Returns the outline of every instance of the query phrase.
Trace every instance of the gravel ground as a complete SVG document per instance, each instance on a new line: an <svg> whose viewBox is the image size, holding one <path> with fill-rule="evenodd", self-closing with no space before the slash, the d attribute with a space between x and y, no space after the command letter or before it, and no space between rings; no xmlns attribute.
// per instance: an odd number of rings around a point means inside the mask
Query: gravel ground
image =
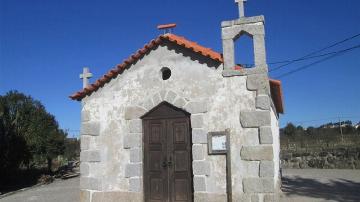
<svg viewBox="0 0 360 202"><path fill-rule="evenodd" d="M281 199L282 202L299 202L308 201L314 202L327 201L350 202L360 202L360 170L347 170L331 169L327 170L321 169L288 169L283 171L283 184L282 189L283 193Z"/></svg>
<svg viewBox="0 0 360 202"><path fill-rule="evenodd" d="M339 170L303 169L287 169L283 171L283 182L281 202L318 202L323 201L352 202L356 202L360 201L360 170ZM51 184L33 188L10 195L0 199L0 202L79 202L79 177L61 181L57 181Z"/></svg>
<svg viewBox="0 0 360 202"><path fill-rule="evenodd" d="M77 178L73 178L66 180L59 180L47 185L43 185L38 187L28 189L24 191L17 192L13 194L0 199L0 202L79 202L79 177L75 177Z"/></svg>

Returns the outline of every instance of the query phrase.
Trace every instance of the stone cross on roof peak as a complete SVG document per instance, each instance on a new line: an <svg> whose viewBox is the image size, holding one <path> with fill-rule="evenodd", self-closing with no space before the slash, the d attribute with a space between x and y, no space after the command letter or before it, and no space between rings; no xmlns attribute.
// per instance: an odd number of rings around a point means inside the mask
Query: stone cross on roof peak
<svg viewBox="0 0 360 202"><path fill-rule="evenodd" d="M88 86L89 82L89 80L87 80L93 76L92 73L91 74L88 67L84 67L83 69L83 73L81 74L80 75L80 79L83 79L83 88L86 88Z"/></svg>
<svg viewBox="0 0 360 202"><path fill-rule="evenodd" d="M240 17L245 17L245 10L244 5L247 0L236 0L234 1L238 4L239 12L239 17L242 18Z"/></svg>

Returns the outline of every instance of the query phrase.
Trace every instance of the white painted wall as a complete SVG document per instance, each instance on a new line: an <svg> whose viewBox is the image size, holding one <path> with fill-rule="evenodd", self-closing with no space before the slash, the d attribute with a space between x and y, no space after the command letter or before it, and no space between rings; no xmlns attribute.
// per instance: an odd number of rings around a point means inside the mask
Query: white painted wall
<svg viewBox="0 0 360 202"><path fill-rule="evenodd" d="M124 118L124 111L126 106L135 105L139 106L153 95L163 90L171 90L189 101L207 101L209 110L204 115L204 130L209 131L222 131L229 128L231 137L232 169L232 176L233 192L242 193L242 177L258 176L259 161L243 161L240 156L241 146L252 146L259 145L258 128L252 128L243 129L238 118L241 110L255 110L255 100L256 92L246 90L246 76L240 76L224 78L221 74L223 66L216 66L210 59L198 61L199 57L189 50L175 50L173 45L169 45L170 49L166 46L160 46L141 59L122 74L91 95L83 99L83 110L89 111L91 121L99 121L101 128L99 137L91 137L91 149L101 149L102 161L97 163L90 163L90 177L101 179L103 191L129 191L129 179L125 177L125 167L129 162L129 150L123 149L123 136L129 133L129 126ZM205 159L211 164L211 173L206 178L208 193L226 194L226 183L225 156L218 155L212 156L206 155ZM279 166L279 141L277 119L273 112L271 121L274 137L274 160L276 167L276 180ZM167 81L162 80L160 70L163 66L171 69L172 75Z"/></svg>
<svg viewBox="0 0 360 202"><path fill-rule="evenodd" d="M278 118L276 114L276 111L275 113L272 107L271 109L271 124L273 139L273 143L274 159L274 163L275 171L274 176L275 188L280 185L279 179L280 175L279 177L280 161L280 144L279 127L279 123Z"/></svg>

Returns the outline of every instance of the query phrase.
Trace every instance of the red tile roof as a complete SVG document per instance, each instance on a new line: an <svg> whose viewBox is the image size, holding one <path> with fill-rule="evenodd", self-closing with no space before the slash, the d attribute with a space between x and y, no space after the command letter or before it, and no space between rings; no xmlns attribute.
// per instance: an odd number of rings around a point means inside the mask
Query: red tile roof
<svg viewBox="0 0 360 202"><path fill-rule="evenodd" d="M97 90L105 84L109 82L113 78L114 78L119 74L120 74L127 68L134 63L139 59L145 54L157 46L164 41L170 41L191 50L204 56L212 59L219 62L223 61L221 54L214 51L209 48L206 48L188 40L183 37L168 33L168 34L161 35L147 44L141 49L140 49L135 53L104 75L94 83L79 91L70 96L71 99L76 100L80 100L86 96Z"/></svg>
<svg viewBox="0 0 360 202"><path fill-rule="evenodd" d="M189 49L194 52L214 60L221 63L224 61L221 54L209 48L207 48L196 43L188 40L183 37L168 33L167 34L161 35L155 39L151 41L128 58L104 75L94 83L89 85L85 88L77 92L70 96L71 99L80 101L86 96L96 91L114 78L118 75L123 73L124 70L128 68L147 53L158 46L160 44L165 41L169 41L174 43L185 48ZM277 85L274 87L274 91L278 91L276 94L281 97L275 99L281 103L275 104L275 106L281 106L280 111L277 107L278 113L283 113L282 104L281 83L271 82L277 80L270 80L270 85ZM243 67L237 66L236 65L235 70Z"/></svg>
<svg viewBox="0 0 360 202"><path fill-rule="evenodd" d="M284 112L283 101L283 97L281 81L272 79L269 79L270 83L270 87L271 95L273 102L277 111L277 113L279 113L283 114Z"/></svg>

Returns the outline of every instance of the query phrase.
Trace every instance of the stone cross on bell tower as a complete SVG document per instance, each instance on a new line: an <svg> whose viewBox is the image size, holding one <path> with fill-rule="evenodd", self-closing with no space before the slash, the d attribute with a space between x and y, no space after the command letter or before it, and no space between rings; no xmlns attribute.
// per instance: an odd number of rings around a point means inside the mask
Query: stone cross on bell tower
<svg viewBox="0 0 360 202"><path fill-rule="evenodd" d="M244 4L245 4L247 0L236 0L234 1L238 4L239 12L239 16L240 18L245 16L245 11Z"/></svg>
<svg viewBox="0 0 360 202"><path fill-rule="evenodd" d="M83 88L86 88L88 86L89 82L89 80L87 80L93 76L92 73L91 74L88 67L84 67L83 69L83 73L81 74L80 75L80 79L84 80L83 81Z"/></svg>
<svg viewBox="0 0 360 202"><path fill-rule="evenodd" d="M266 54L265 47L265 38L264 22L265 24L264 16L259 16L245 17L244 8L244 3L248 0L235 0L235 3L237 3L239 8L239 17L240 18L228 21L224 21L221 23L222 29L223 56L224 60L224 67L223 76L232 76L242 74L249 74L249 71L254 72L267 72ZM235 56L236 58L235 49L235 41L242 37L244 34L251 37L253 41L254 59L254 67L250 69L243 68L241 74L239 71L235 71Z"/></svg>

